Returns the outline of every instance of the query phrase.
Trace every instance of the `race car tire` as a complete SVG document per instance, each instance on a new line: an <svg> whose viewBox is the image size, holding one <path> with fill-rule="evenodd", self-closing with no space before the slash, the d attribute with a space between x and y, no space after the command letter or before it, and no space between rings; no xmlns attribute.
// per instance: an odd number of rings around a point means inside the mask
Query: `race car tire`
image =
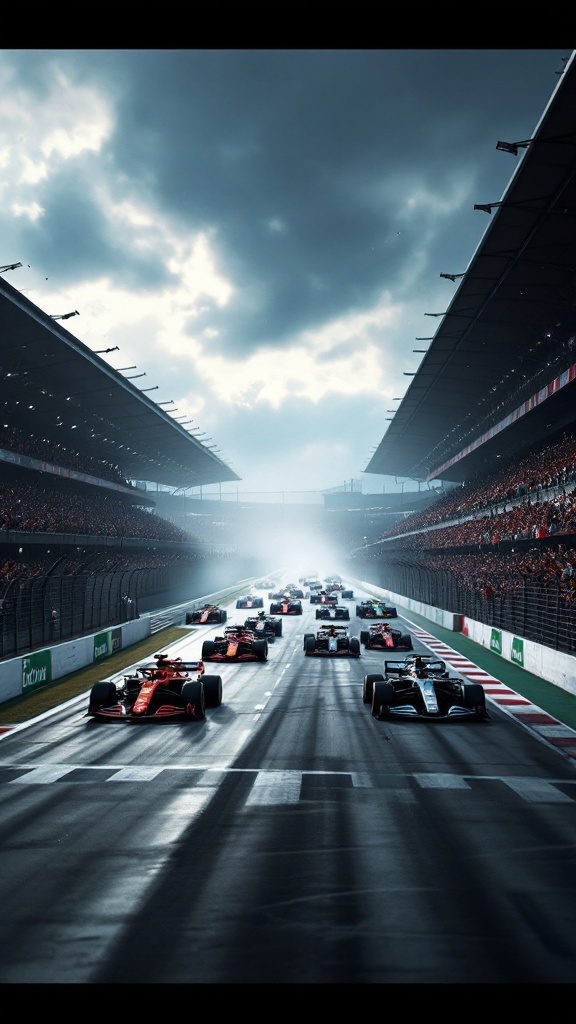
<svg viewBox="0 0 576 1024"><path fill-rule="evenodd" d="M314 654L315 650L315 639L314 635L305 636L304 649L306 656Z"/></svg>
<svg viewBox="0 0 576 1024"><path fill-rule="evenodd" d="M371 704L374 684L375 682L384 681L383 674L373 673L365 675L363 682L363 703Z"/></svg>
<svg viewBox="0 0 576 1024"><path fill-rule="evenodd" d="M88 714L93 714L95 709L100 708L109 707L117 703L118 698L116 685L110 681L99 681L93 685L90 694Z"/></svg>
<svg viewBox="0 0 576 1024"><path fill-rule="evenodd" d="M369 642L370 634L368 630L361 630L360 635L360 641L363 646L368 646Z"/></svg>
<svg viewBox="0 0 576 1024"><path fill-rule="evenodd" d="M298 615L302 615L303 612L302 607L303 606L299 605L294 613Z"/></svg>
<svg viewBox="0 0 576 1024"><path fill-rule="evenodd" d="M413 650L413 645L411 636L408 634L402 636L400 642L402 646L409 650Z"/></svg>
<svg viewBox="0 0 576 1024"><path fill-rule="evenodd" d="M270 607L270 615L276 615L281 613L281 606L273 603Z"/></svg>
<svg viewBox="0 0 576 1024"><path fill-rule="evenodd" d="M187 625L191 624L195 621L194 618L193 613L188 612L190 613L186 613L185 620L185 624Z"/></svg>
<svg viewBox="0 0 576 1024"><path fill-rule="evenodd" d="M377 718L380 716L382 707L387 707L393 703L395 695L394 689L391 683L385 680L375 680L373 684L371 703L371 715Z"/></svg>
<svg viewBox="0 0 576 1024"><path fill-rule="evenodd" d="M315 616L316 620L327 618L329 618L329 615L327 615L324 609L316 609Z"/></svg>
<svg viewBox="0 0 576 1024"><path fill-rule="evenodd" d="M361 652L360 647L360 642L357 636L350 638L349 646L350 654L355 657L359 657Z"/></svg>
<svg viewBox="0 0 576 1024"><path fill-rule="evenodd" d="M477 716L481 718L486 717L486 699L484 689L480 683L468 682L464 682L462 686L463 698L463 703L466 708L474 710Z"/></svg>
<svg viewBox="0 0 576 1024"><path fill-rule="evenodd" d="M202 680L194 680L183 683L181 694L184 708L191 719L197 721L204 720L206 703L204 686ZM189 707L192 710L188 711Z"/></svg>
<svg viewBox="0 0 576 1024"><path fill-rule="evenodd" d="M278 622L274 624L274 628L275 636L278 636L276 637L282 636L283 630L283 625L281 621Z"/></svg>
<svg viewBox="0 0 576 1024"><path fill-rule="evenodd" d="M352 600L354 599L354 595L352 590L345 590L341 592L341 595L342 599Z"/></svg>
<svg viewBox="0 0 576 1024"><path fill-rule="evenodd" d="M253 648L254 653L256 654L259 661L266 661L268 656L268 641L259 639L254 641Z"/></svg>
<svg viewBox="0 0 576 1024"><path fill-rule="evenodd" d="M350 621L350 614L348 609L343 609L345 610L339 610L336 617L346 621Z"/></svg>
<svg viewBox="0 0 576 1024"><path fill-rule="evenodd" d="M236 604L236 609L241 609L245 607L245 600L243 599L237 599Z"/></svg>
<svg viewBox="0 0 576 1024"><path fill-rule="evenodd" d="M305 652L307 647L307 642L310 640L314 641L314 634L312 633L306 633L304 634L303 643L303 648Z"/></svg>
<svg viewBox="0 0 576 1024"><path fill-rule="evenodd" d="M215 642L211 640L205 640L202 645L202 652L201 656L203 661L209 660L213 657L215 648Z"/></svg>
<svg viewBox="0 0 576 1024"><path fill-rule="evenodd" d="M218 675L204 675L201 681L204 687L205 699L205 703L206 707L217 707L222 704L223 690L222 677Z"/></svg>
<svg viewBox="0 0 576 1024"><path fill-rule="evenodd" d="M223 609L220 612L220 617L219 621L224 624L227 620L227 611Z"/></svg>

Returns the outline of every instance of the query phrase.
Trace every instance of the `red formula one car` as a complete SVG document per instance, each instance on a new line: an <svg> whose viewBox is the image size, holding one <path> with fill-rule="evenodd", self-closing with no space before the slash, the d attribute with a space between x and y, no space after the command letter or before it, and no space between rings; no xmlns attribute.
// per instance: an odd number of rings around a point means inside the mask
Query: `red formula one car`
<svg viewBox="0 0 576 1024"><path fill-rule="evenodd" d="M227 621L227 613L225 609L213 604L207 603L200 608L187 612L185 619L186 624L203 624L222 623Z"/></svg>
<svg viewBox="0 0 576 1024"><path fill-rule="evenodd" d="M302 601L290 595L283 594L273 600L270 606L270 615L302 615Z"/></svg>
<svg viewBox="0 0 576 1024"><path fill-rule="evenodd" d="M397 608L387 605L384 601L374 600L365 601L356 605L356 615L361 618L376 619L380 618L384 619L397 618Z"/></svg>
<svg viewBox="0 0 576 1024"><path fill-rule="evenodd" d="M264 638L257 638L254 632L241 625L227 626L222 636L217 636L213 639L205 639L202 646L202 661L240 662L247 661L266 661L268 656L268 641Z"/></svg>
<svg viewBox="0 0 576 1024"><path fill-rule="evenodd" d="M206 675L202 661L188 662L163 654L155 655L155 662L139 666L133 675L125 676L122 683L105 680L96 682L91 689L87 716L98 719L132 721L179 719L196 721L204 719L206 707L218 707L222 702L222 678L218 675Z"/></svg>
<svg viewBox="0 0 576 1024"><path fill-rule="evenodd" d="M401 630L392 627L386 622L382 622L371 625L369 630L362 630L360 634L360 641L363 646L368 649L383 650L402 650L409 651L413 650L413 643L410 634L402 634Z"/></svg>
<svg viewBox="0 0 576 1024"><path fill-rule="evenodd" d="M306 656L344 656L359 657L361 653L359 637L349 635L348 628L331 625L320 628L315 635L308 633L304 635L304 652Z"/></svg>
<svg viewBox="0 0 576 1024"><path fill-rule="evenodd" d="M263 608L263 596L248 595L237 599L235 608L240 609Z"/></svg>

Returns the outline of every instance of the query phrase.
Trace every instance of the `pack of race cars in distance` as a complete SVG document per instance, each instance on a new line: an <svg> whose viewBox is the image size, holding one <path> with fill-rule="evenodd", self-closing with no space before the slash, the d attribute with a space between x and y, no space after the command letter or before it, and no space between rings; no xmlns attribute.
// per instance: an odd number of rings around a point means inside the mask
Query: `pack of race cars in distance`
<svg viewBox="0 0 576 1024"><path fill-rule="evenodd" d="M388 619L397 617L397 611L396 607L389 605L382 601L373 599L356 604L356 615L361 618L374 619Z"/></svg>
<svg viewBox="0 0 576 1024"><path fill-rule="evenodd" d="M371 625L368 630L361 630L360 635L360 642L367 649L374 650L395 651L402 650L409 651L413 650L413 642L410 634L403 634L401 630L390 626L388 622L379 622Z"/></svg>
<svg viewBox="0 0 576 1024"><path fill-rule="evenodd" d="M243 625L232 625L225 628L223 635L217 636L213 639L204 639L202 646L202 661L208 661L233 662L266 661L268 656L268 642L266 638L256 637L255 633Z"/></svg>
<svg viewBox="0 0 576 1024"><path fill-rule="evenodd" d="M359 637L350 636L348 628L340 626L330 625L321 628L315 633L304 633L304 656L319 656L336 657L340 656L359 657L361 653Z"/></svg>
<svg viewBox="0 0 576 1024"><path fill-rule="evenodd" d="M372 716L379 719L402 718L406 719L487 721L489 717L486 707L486 697L481 684L450 675L444 661L428 656L412 655L403 660L384 660L384 673L372 673L365 675L363 683L363 702L370 704Z"/></svg>
<svg viewBox="0 0 576 1024"><path fill-rule="evenodd" d="M223 623L227 621L227 610L215 604L207 603L201 607L187 612L185 616L185 620L186 624L206 624Z"/></svg>
<svg viewBox="0 0 576 1024"><path fill-rule="evenodd" d="M222 702L222 678L218 675L207 675L202 661L184 661L180 658L172 658L167 654L157 654L153 662L139 666L133 674L124 677L121 683L108 680L99 681L93 685L90 693L87 717L104 720L141 721L191 720L196 721L204 719L206 707L218 707Z"/></svg>

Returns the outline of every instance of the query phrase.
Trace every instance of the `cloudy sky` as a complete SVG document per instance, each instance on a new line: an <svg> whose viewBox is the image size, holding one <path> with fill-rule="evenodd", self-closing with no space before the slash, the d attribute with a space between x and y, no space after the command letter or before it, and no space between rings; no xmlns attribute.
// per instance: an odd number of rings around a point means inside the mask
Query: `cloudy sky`
<svg viewBox="0 0 576 1024"><path fill-rule="evenodd" d="M496 141L529 139L554 90L569 49L224 49L2 50L0 58L0 264L23 263L6 278L50 316L79 311L65 326L94 352L119 346L103 358L144 390L177 419L188 419L242 479L239 488L246 495L296 492L307 495L356 481L364 493L398 489L402 482L362 472L388 425L386 419L422 357L415 352L439 325L424 314L445 309L457 286L439 275L464 273L489 223L473 204L499 201L517 165L517 159L495 150Z"/></svg>

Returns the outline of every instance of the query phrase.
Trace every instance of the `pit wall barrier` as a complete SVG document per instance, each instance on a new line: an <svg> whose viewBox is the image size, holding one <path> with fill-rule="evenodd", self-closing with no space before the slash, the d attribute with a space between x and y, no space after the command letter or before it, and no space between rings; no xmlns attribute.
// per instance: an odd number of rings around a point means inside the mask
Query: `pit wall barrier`
<svg viewBox="0 0 576 1024"><path fill-rule="evenodd" d="M423 603L377 587L365 581L354 581L359 588L384 600L389 604L401 606L403 610L411 611L448 630L460 633L479 645L500 656L505 660L563 689L576 696L576 658L572 655L558 652L529 640L451 612L429 606Z"/></svg>
<svg viewBox="0 0 576 1024"><path fill-rule="evenodd" d="M147 615L123 624L10 659L0 663L0 703L30 692L37 687L43 686L106 658L147 638L158 629L184 622L186 611L196 609L206 603L219 603L244 590L250 581L242 581L234 586L210 595Z"/></svg>

